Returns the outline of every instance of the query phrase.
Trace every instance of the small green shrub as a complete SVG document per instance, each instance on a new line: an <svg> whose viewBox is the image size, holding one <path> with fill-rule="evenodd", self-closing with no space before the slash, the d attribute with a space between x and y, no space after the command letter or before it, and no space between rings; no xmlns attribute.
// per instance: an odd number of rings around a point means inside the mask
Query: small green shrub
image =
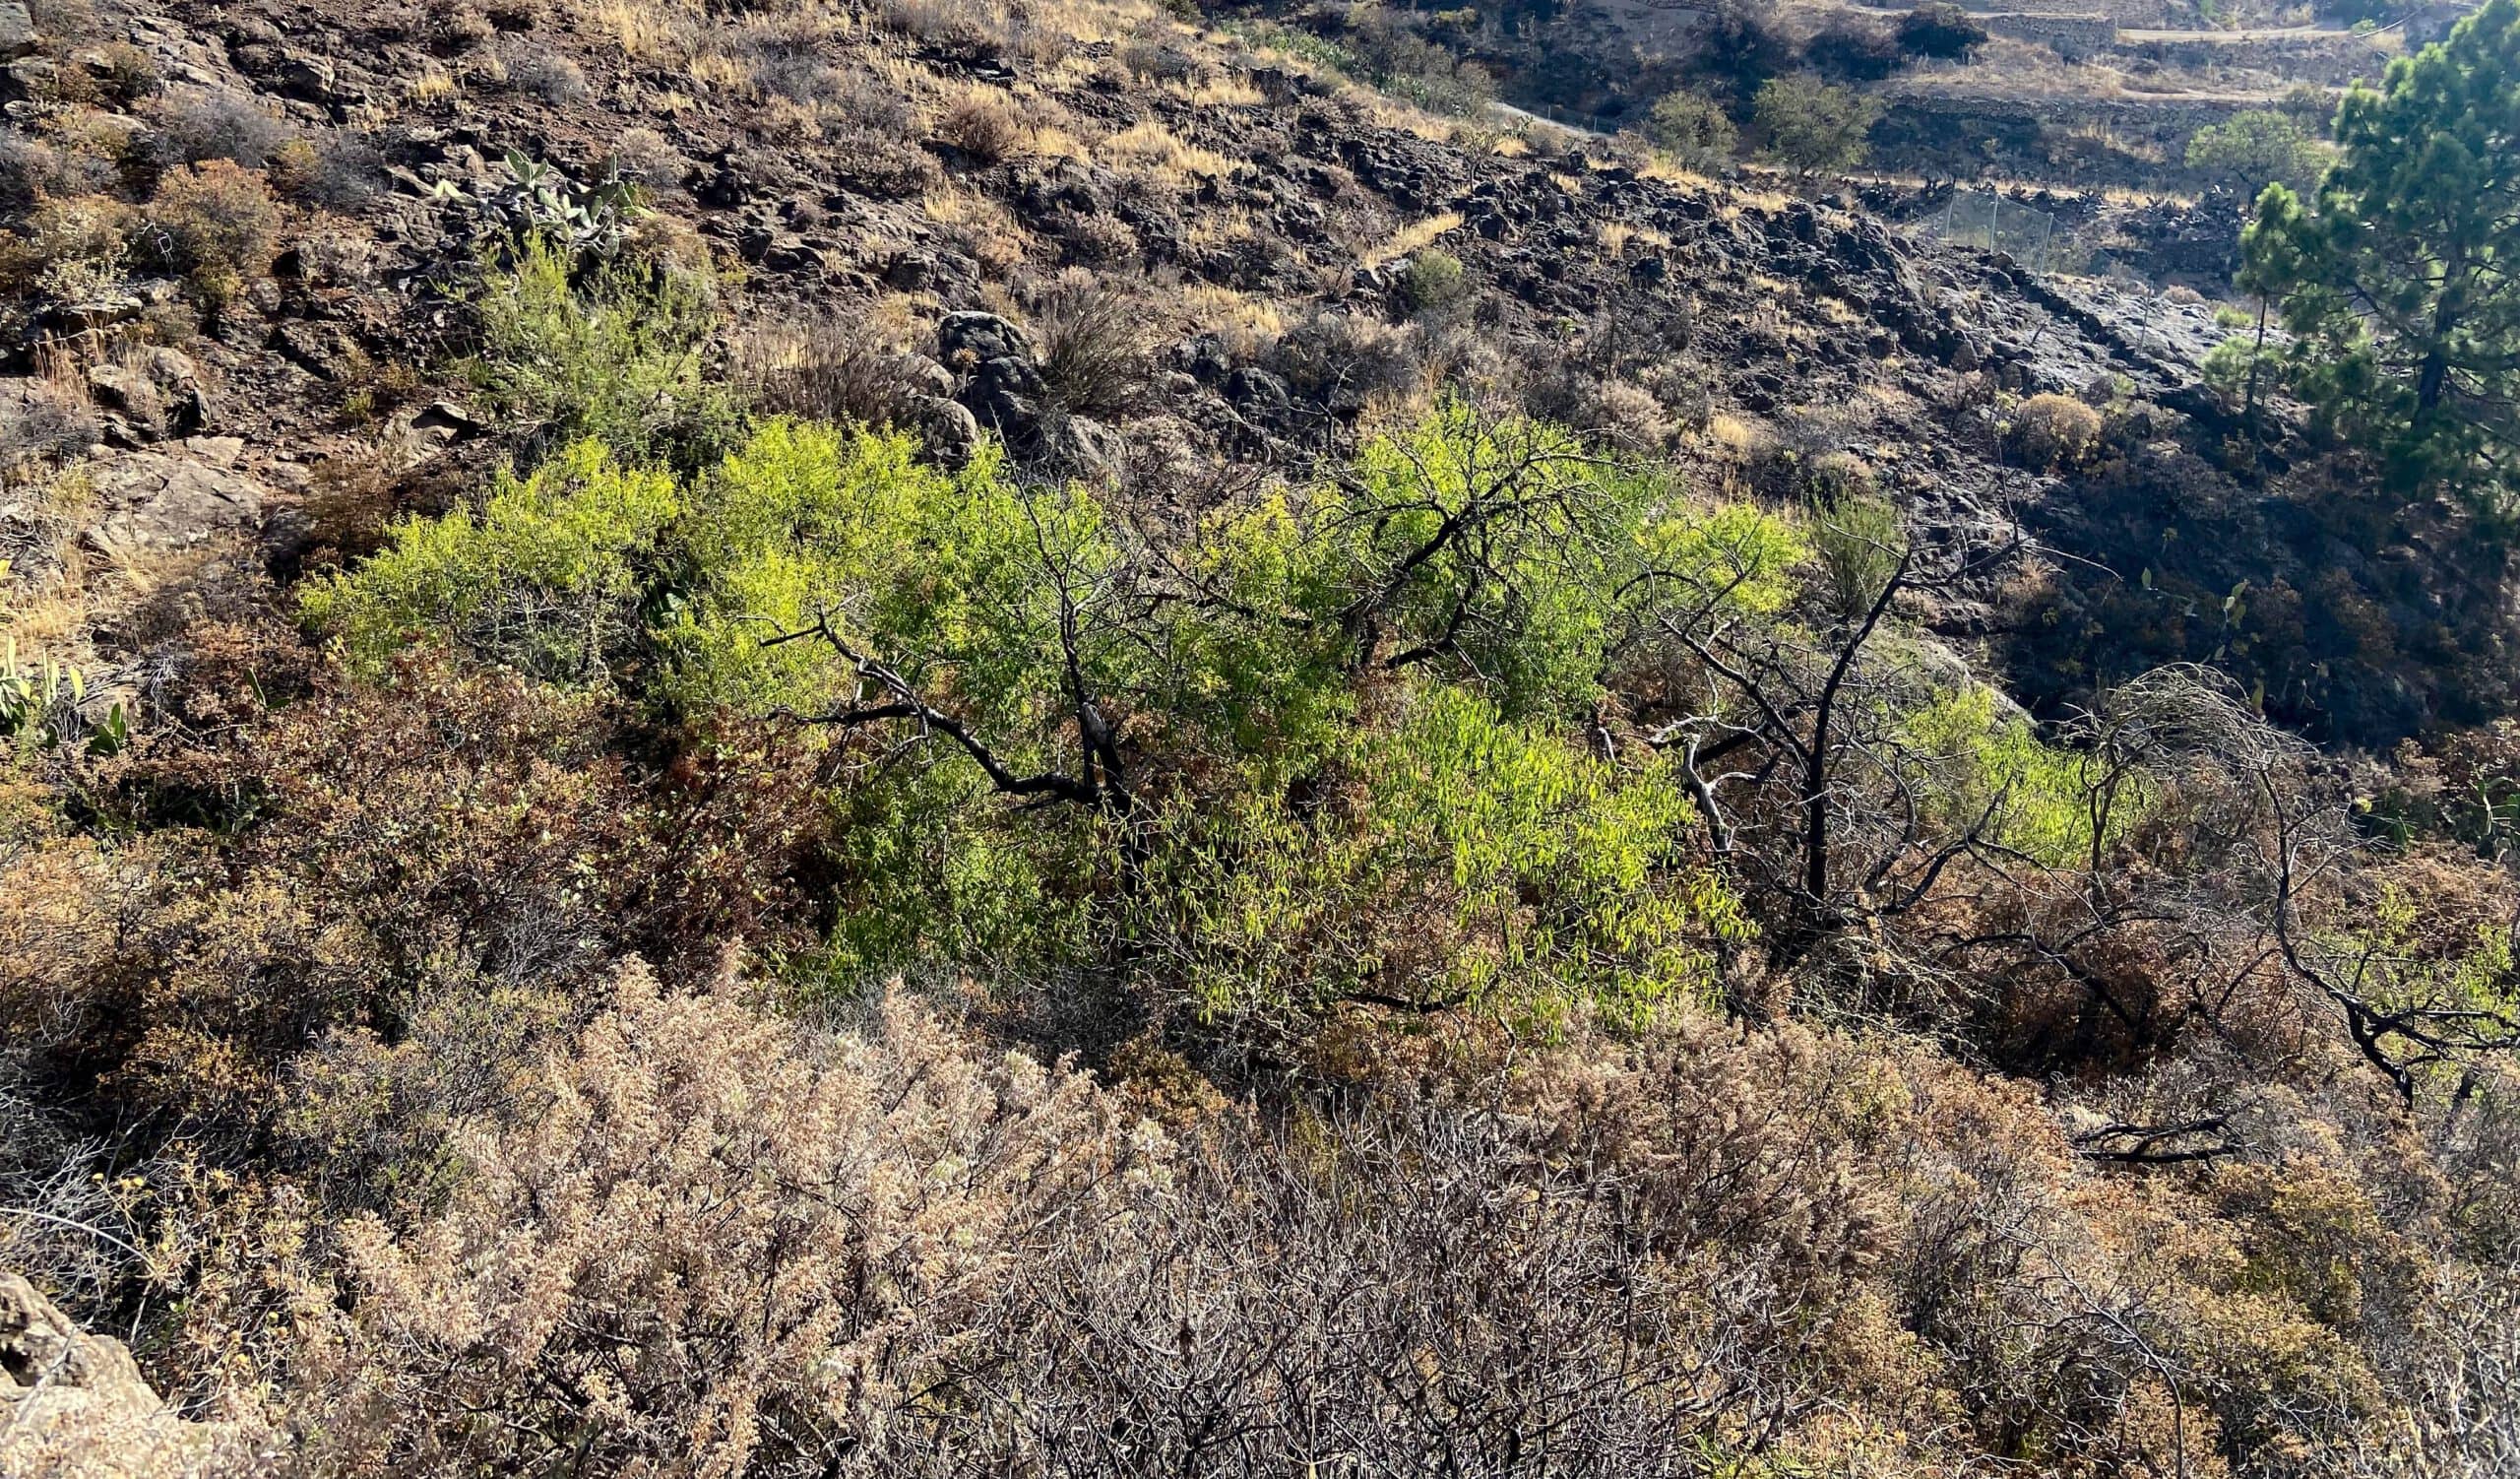
<svg viewBox="0 0 2520 1479"><path fill-rule="evenodd" d="M353 571L313 584L301 596L301 612L310 623L338 638L352 665L373 670L406 644L441 635L479 657L554 681L596 682L633 653L643 633L639 610L661 536L681 505L669 475L622 467L599 442L586 440L522 480L504 476L478 510L461 509L443 518L410 520L391 529L387 547Z"/></svg>
<svg viewBox="0 0 2520 1479"><path fill-rule="evenodd" d="M1737 146L1738 132L1731 117L1713 100L1682 90L1662 96L1651 111L1646 133L1656 146L1670 154L1688 169L1713 173L1729 164Z"/></svg>
<svg viewBox="0 0 2520 1479"><path fill-rule="evenodd" d="M1412 256L1403 275L1401 285L1404 297L1413 312L1425 312L1448 307L1460 301L1468 291L1467 272L1462 262L1451 254L1435 248L1425 248Z"/></svg>
<svg viewBox="0 0 2520 1479"><path fill-rule="evenodd" d="M717 319L714 284L705 273L672 265L616 259L595 263L580 277L568 251L539 237L526 239L511 270L491 273L476 300L481 342L472 371L496 412L528 423L530 447L557 447L593 436L631 462L666 461L686 470L702 465L728 443L736 412L724 388L706 373L704 352Z"/></svg>

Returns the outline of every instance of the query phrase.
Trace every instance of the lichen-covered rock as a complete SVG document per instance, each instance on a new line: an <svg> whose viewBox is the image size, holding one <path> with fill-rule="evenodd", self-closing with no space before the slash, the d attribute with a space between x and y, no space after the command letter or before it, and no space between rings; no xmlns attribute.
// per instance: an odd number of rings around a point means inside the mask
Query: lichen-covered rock
<svg viewBox="0 0 2520 1479"><path fill-rule="evenodd" d="M232 467L238 444L226 438L193 438L182 452L141 451L99 462L89 473L100 514L92 528L96 541L110 547L157 549L186 548L221 533L249 532L258 527L272 493L259 480Z"/></svg>
<svg viewBox="0 0 2520 1479"><path fill-rule="evenodd" d="M85 1333L19 1274L0 1271L0 1473L15 1479L222 1479L270 1472L271 1455L238 1424L189 1421L172 1411L146 1383L129 1351L119 1340Z"/></svg>

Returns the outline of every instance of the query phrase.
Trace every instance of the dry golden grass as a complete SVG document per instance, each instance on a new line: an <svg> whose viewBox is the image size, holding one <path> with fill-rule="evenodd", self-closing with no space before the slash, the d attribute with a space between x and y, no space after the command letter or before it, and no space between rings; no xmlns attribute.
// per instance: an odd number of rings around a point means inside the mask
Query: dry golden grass
<svg viewBox="0 0 2520 1479"><path fill-rule="evenodd" d="M685 74L700 92L740 93L751 89L754 75L752 68L740 58L715 51L706 51L691 57L685 66Z"/></svg>
<svg viewBox="0 0 2520 1479"><path fill-rule="evenodd" d="M1672 245L1671 237L1658 228L1614 221L1602 225L1598 237L1606 252L1614 257L1623 255L1632 247L1643 252L1669 251Z"/></svg>
<svg viewBox="0 0 2520 1479"><path fill-rule="evenodd" d="M1702 189L1717 188L1717 182L1709 177L1686 168L1669 154L1658 151L1650 151L1633 166L1640 176L1671 184Z"/></svg>
<svg viewBox="0 0 2520 1479"><path fill-rule="evenodd" d="M1176 80L1164 84L1164 91L1193 105L1203 107L1255 107L1265 105L1266 96L1244 78L1233 74L1218 74L1206 78Z"/></svg>
<svg viewBox="0 0 2520 1479"><path fill-rule="evenodd" d="M1445 212L1403 226L1380 244L1362 254L1362 266L1375 266L1412 255L1463 225L1464 219L1459 213Z"/></svg>
<svg viewBox="0 0 2520 1479"><path fill-rule="evenodd" d="M1278 303L1228 287L1193 282L1182 289L1178 296L1192 321L1222 337L1236 359L1256 359L1261 350L1283 338L1287 328Z"/></svg>
<svg viewBox="0 0 2520 1479"><path fill-rule="evenodd" d="M654 0L604 0L584 12L589 28L611 38L625 56L637 61L650 62L678 59L684 47L684 31L681 23Z"/></svg>
<svg viewBox="0 0 2520 1479"><path fill-rule="evenodd" d="M923 205L927 218L945 231L987 272L1001 275L1026 259L1031 239L1018 219L1001 202L950 182L924 196Z"/></svg>
<svg viewBox="0 0 2520 1479"><path fill-rule="evenodd" d="M1774 433L1762 421L1728 412L1717 412L1710 418L1702 434L1708 444L1739 461L1753 461L1763 456L1774 445Z"/></svg>
<svg viewBox="0 0 2520 1479"><path fill-rule="evenodd" d="M406 87L406 98L413 102L426 102L454 96L460 92L460 84L454 75L443 66L433 61L422 62L419 73Z"/></svg>
<svg viewBox="0 0 2520 1479"><path fill-rule="evenodd" d="M1099 153L1105 162L1135 166L1162 180L1176 182L1192 174L1221 178L1232 172L1233 162L1219 154L1185 143L1155 119L1146 119L1102 140Z"/></svg>

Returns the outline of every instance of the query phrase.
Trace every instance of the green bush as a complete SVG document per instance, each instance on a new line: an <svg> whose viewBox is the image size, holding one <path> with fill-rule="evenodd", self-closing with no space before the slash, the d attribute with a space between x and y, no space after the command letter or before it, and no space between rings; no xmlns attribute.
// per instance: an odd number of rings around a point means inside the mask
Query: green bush
<svg viewBox="0 0 2520 1479"><path fill-rule="evenodd" d="M553 449L593 436L632 462L667 461L684 470L702 465L730 442L735 417L732 400L708 373L703 354L716 323L716 289L704 271L617 258L580 267L565 247L529 235L510 270L490 273L475 302L481 340L472 372L495 411L525 423L531 448Z"/></svg>
<svg viewBox="0 0 2520 1479"><path fill-rule="evenodd" d="M2331 151L2308 133L2297 119L2284 111L2259 109L2237 112L2224 122L2201 128L2191 136L2184 157L2186 167L2250 198L2269 183L2281 183L2300 193L2311 190L2328 162Z"/></svg>
<svg viewBox="0 0 2520 1479"><path fill-rule="evenodd" d="M1428 248L1416 253L1410 260L1401 279L1403 295L1413 312L1424 312L1448 307L1462 300L1468 289L1466 268L1456 256L1435 248Z"/></svg>
<svg viewBox="0 0 2520 1479"><path fill-rule="evenodd" d="M1738 131L1730 116L1715 101L1685 91L1675 91L1659 99L1650 113L1646 134L1657 147L1670 154L1686 167L1703 172L1715 172L1730 164L1737 145Z"/></svg>
<svg viewBox="0 0 2520 1479"><path fill-rule="evenodd" d="M662 535L681 506L671 478L663 473L623 468L600 443L587 440L521 480L503 475L479 509L461 509L443 518L409 520L392 528L386 547L355 570L309 586L300 598L307 621L338 638L354 666L372 669L412 640L441 635L476 656L548 679L573 682L600 681L638 650L644 629L638 612Z"/></svg>
<svg viewBox="0 0 2520 1479"><path fill-rule="evenodd" d="M1491 1005L1543 1020L1585 998L1631 1018L1708 986L1708 950L1743 930L1731 896L1673 846L1693 825L1683 787L1649 755L1618 764L1588 751L1569 730L1661 601L1772 619L1789 607L1805 543L1790 524L1742 505L1706 509L1587 454L1567 432L1456 405L1367 444L1336 478L1215 510L1160 559L1087 488L1020 483L989 450L953 473L920 462L909 436L774 418L682 489L589 439L471 511L398 526L381 554L306 593L305 614L364 667L429 635L552 681L634 683L688 716L787 717L827 743L837 833L834 929L817 972L851 987L905 970L1021 979L1120 954L1150 989L1232 1017L1311 1013L1345 995Z"/></svg>
<svg viewBox="0 0 2520 1479"><path fill-rule="evenodd" d="M1693 823L1691 804L1665 766L1624 769L1584 752L1552 730L1510 722L1482 697L1434 687L1410 693L1395 724L1352 736L1338 753L1339 795L1330 814L1301 815L1282 795L1254 790L1208 816L1174 819L1139 906L1166 969L1181 973L1177 989L1211 1017L1302 1018L1349 1000L1400 1003L1414 1010L1472 1004L1548 1024L1578 998L1632 1021L1671 998L1703 999L1713 985L1713 945L1750 932L1732 894L1711 871L1674 862L1670 842Z"/></svg>
<svg viewBox="0 0 2520 1479"><path fill-rule="evenodd" d="M1805 176L1854 168L1866 158L1868 132L1880 113L1880 103L1848 88L1831 85L1804 74L1773 78L1760 88L1754 101L1755 120L1765 138L1767 154Z"/></svg>

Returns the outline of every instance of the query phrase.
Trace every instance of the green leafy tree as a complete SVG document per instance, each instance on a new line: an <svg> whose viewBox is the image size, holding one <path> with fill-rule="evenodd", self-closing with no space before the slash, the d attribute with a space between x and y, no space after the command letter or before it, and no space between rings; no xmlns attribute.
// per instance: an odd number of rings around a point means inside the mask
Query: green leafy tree
<svg viewBox="0 0 2520 1479"><path fill-rule="evenodd" d="M1849 88L1827 84L1814 77L1797 75L1774 78L1761 87L1754 101L1755 116L1770 155L1805 177L1855 167L1865 158L1868 132L1879 116L1880 104Z"/></svg>
<svg viewBox="0 0 2520 1479"><path fill-rule="evenodd" d="M2389 489L2403 496L2439 491L2457 492L2496 519L2510 515L2520 491L2520 281L2512 273L2520 252L2520 0L2492 0L2442 42L2392 63L2381 91L2359 87L2347 96L2336 122L2340 156L2310 200L2280 184L2268 187L2243 237L2242 286L2275 301L2292 342L2279 353L2292 385L2327 429L2378 458Z"/></svg>
<svg viewBox="0 0 2520 1479"><path fill-rule="evenodd" d="M2331 152L2305 130L2299 120L2283 110L2255 109L2238 112L2224 122L2201 128L2190 139L2185 154L2185 166L2227 187L2253 195L2269 183L2280 183L2297 192L2314 189Z"/></svg>
<svg viewBox="0 0 2520 1479"><path fill-rule="evenodd" d="M1662 97L1650 112L1647 133L1654 143L1679 160L1687 168L1712 172L1729 164L1737 145L1738 131L1731 117L1715 101L1690 92L1676 91Z"/></svg>

